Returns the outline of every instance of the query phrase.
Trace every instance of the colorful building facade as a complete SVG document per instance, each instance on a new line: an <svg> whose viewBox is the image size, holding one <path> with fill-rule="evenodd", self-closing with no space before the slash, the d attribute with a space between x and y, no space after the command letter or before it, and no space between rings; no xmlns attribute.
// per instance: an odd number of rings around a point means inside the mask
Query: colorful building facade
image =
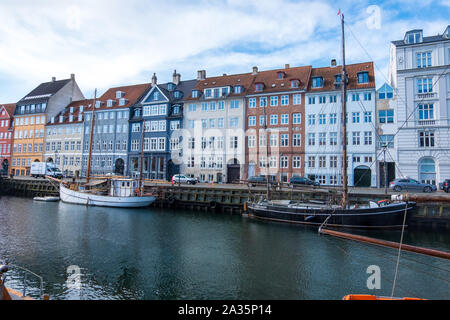
<svg viewBox="0 0 450 320"><path fill-rule="evenodd" d="M11 157L13 145L13 133L14 129L13 116L15 108L15 104L7 104L1 105L0 103L0 174L5 175L10 174L11 162Z"/></svg>
<svg viewBox="0 0 450 320"><path fill-rule="evenodd" d="M19 101L16 105L14 116L14 140L12 162L12 173L18 176L28 176L30 173L31 162L44 162L45 126L50 118L55 116L70 103L75 100L82 100L84 97L75 80L75 76L72 74L70 79L60 80L53 78L51 82L43 83L36 88Z"/></svg>

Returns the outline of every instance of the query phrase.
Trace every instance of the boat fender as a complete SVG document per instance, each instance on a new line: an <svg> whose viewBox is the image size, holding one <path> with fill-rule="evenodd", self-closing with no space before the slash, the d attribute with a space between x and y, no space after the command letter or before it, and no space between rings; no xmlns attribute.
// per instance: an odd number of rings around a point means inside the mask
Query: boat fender
<svg viewBox="0 0 450 320"><path fill-rule="evenodd" d="M209 202L209 206L211 209L215 209L217 206L217 205L216 201L211 201Z"/></svg>

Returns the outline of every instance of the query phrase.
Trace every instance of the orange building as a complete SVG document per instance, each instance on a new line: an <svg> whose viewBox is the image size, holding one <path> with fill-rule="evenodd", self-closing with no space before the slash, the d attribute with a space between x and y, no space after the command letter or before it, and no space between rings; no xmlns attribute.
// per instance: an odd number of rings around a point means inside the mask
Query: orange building
<svg viewBox="0 0 450 320"><path fill-rule="evenodd" d="M14 140L12 160L12 174L19 176L29 176L32 162L44 162L45 126L48 120L56 115L74 100L82 100L84 97L75 80L75 76L73 74L70 79L62 80L57 81L54 77L51 82L43 83L19 101L16 105L14 116Z"/></svg>

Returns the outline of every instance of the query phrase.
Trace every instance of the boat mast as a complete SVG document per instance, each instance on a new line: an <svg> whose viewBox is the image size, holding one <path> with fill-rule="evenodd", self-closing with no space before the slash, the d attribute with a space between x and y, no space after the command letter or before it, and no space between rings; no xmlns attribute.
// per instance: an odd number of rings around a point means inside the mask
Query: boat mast
<svg viewBox="0 0 450 320"><path fill-rule="evenodd" d="M87 182L88 184L90 180L91 164L92 153L93 143L93 137L94 127L95 113L96 97L97 89L95 89L93 105L92 106L92 111L91 126L90 133L89 152L88 160L87 177Z"/></svg>
<svg viewBox="0 0 450 320"><path fill-rule="evenodd" d="M140 196L143 196L143 187L142 183L143 179L143 163L144 147L145 129L145 121L143 118L142 127L141 146L140 164L140 168L139 183Z"/></svg>
<svg viewBox="0 0 450 320"><path fill-rule="evenodd" d="M341 79L342 85L342 132L343 139L342 143L343 147L342 173L343 177L342 181L343 185L343 199L342 203L344 208L346 208L348 204L348 192L347 157L347 125L346 121L347 117L346 105L347 89L347 75L345 61L345 44L344 21L344 14L341 15L342 35L342 63L343 63Z"/></svg>
<svg viewBox="0 0 450 320"><path fill-rule="evenodd" d="M269 177L269 136L267 130L267 122L266 107L268 106L264 106L264 129L266 137L266 175L267 173L266 182L266 198L268 202L270 199Z"/></svg>

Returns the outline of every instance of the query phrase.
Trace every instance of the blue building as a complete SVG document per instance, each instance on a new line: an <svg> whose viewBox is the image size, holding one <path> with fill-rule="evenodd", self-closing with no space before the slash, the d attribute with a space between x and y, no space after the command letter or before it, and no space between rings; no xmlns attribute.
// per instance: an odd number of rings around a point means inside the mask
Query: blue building
<svg viewBox="0 0 450 320"><path fill-rule="evenodd" d="M131 112L129 129L128 168L128 174L132 176L136 176L140 175L141 148L143 145L143 177L146 179L153 179L170 180L173 175L179 173L179 165L172 158L172 151L181 152L180 147L180 137L171 137L176 131L182 129L183 119L183 108L185 99L190 95L192 90L197 85L197 80L181 81L181 76L175 71L173 75L173 82L162 84L157 84L156 73L152 79L152 85L146 92L141 100L131 107ZM144 135L144 140L142 143L142 129L145 128Z"/></svg>
<svg viewBox="0 0 450 320"><path fill-rule="evenodd" d="M119 175L124 175L127 171L129 131L130 107L141 99L150 86L149 82L148 84L144 84L112 88L108 90L100 97L96 101L95 106L89 105L85 113L84 130L84 141L82 163L82 175L86 176L87 172L92 122L91 123L93 109L95 114L94 129L92 142L91 175L103 175L113 173Z"/></svg>

